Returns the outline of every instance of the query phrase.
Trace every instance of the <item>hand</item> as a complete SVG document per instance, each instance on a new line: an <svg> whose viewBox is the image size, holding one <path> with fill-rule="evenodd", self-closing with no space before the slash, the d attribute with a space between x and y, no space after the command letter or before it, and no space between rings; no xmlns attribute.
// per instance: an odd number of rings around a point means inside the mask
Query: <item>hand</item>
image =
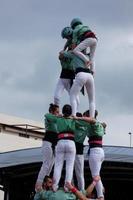
<svg viewBox="0 0 133 200"><path fill-rule="evenodd" d="M66 182L65 185L70 191L74 186L69 182Z"/></svg>
<svg viewBox="0 0 133 200"><path fill-rule="evenodd" d="M96 123L96 119L95 118L91 118L90 116L90 123L95 124Z"/></svg>
<svg viewBox="0 0 133 200"><path fill-rule="evenodd" d="M93 181L97 182L101 179L100 176L95 176L94 178L93 176Z"/></svg>
<svg viewBox="0 0 133 200"><path fill-rule="evenodd" d="M107 126L108 125L104 122L102 123L101 123L104 128L104 130Z"/></svg>

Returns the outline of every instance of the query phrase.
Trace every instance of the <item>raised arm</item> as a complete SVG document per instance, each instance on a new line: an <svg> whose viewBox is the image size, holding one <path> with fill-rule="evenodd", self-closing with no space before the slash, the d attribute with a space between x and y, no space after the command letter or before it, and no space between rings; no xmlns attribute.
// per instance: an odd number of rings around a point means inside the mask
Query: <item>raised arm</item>
<svg viewBox="0 0 133 200"><path fill-rule="evenodd" d="M92 182L87 188L86 190L87 196L90 196L92 193L98 181L100 180L100 176L95 176L95 177Z"/></svg>
<svg viewBox="0 0 133 200"><path fill-rule="evenodd" d="M70 183L68 183L67 181L66 186L72 193L74 193L79 200L88 200L90 199L86 198L87 197L83 194L75 187Z"/></svg>

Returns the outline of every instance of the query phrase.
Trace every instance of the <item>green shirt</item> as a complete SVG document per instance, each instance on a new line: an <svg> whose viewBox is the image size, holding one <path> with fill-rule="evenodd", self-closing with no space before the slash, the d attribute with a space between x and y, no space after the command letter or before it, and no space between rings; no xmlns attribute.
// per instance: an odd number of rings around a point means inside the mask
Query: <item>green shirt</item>
<svg viewBox="0 0 133 200"><path fill-rule="evenodd" d="M53 192L52 190L49 190L45 191L47 190L43 190L41 191L36 193L34 197L34 200L49 200L50 196L54 193Z"/></svg>
<svg viewBox="0 0 133 200"><path fill-rule="evenodd" d="M37 192L34 197L34 200L76 200L76 196L70 192L66 192L68 193L64 192L64 190L62 189L60 189L55 192L51 191L53 190L47 190L49 191L42 190L41 192Z"/></svg>
<svg viewBox="0 0 133 200"><path fill-rule="evenodd" d="M86 137L97 136L101 136L101 137L105 134L105 130L103 126L100 122L96 121L96 123L92 124L94 123L90 123L83 120L76 120L76 126L75 137L75 141L80 143L84 142L85 137L88 136Z"/></svg>
<svg viewBox="0 0 133 200"><path fill-rule="evenodd" d="M64 58L60 59L60 64L61 62L62 69L73 70L73 65L71 63L72 58L70 57L62 57ZM65 48L69 48L67 49L70 50L72 45L72 39L68 39L65 45Z"/></svg>
<svg viewBox="0 0 133 200"><path fill-rule="evenodd" d="M59 189L59 190L56 191L58 192L53 192L53 195L52 193L49 199L50 200L76 200L76 196L70 192L64 192L64 190L63 189Z"/></svg>
<svg viewBox="0 0 133 200"><path fill-rule="evenodd" d="M44 116L50 121L54 123L56 123L57 127L57 132L59 133L63 132L61 133L66 132L75 132L75 120L73 119L62 117L58 117L49 113Z"/></svg>
<svg viewBox="0 0 133 200"><path fill-rule="evenodd" d="M96 121L96 123L95 124L91 124L91 130L89 134L89 136L101 136L101 137L105 134L105 130L103 126L100 122Z"/></svg>
<svg viewBox="0 0 133 200"><path fill-rule="evenodd" d="M63 55L64 53L64 57L71 58L71 65L72 65L74 70L76 70L76 68L87 68L85 66L85 62L80 58L71 52L70 51L66 52L68 51L64 51Z"/></svg>
<svg viewBox="0 0 133 200"><path fill-rule="evenodd" d="M73 67L72 62L71 64L72 58L70 57L65 57L65 56L61 59L60 60L60 61L62 69L73 70L74 70ZM66 52L67 52L67 51L66 50Z"/></svg>
<svg viewBox="0 0 133 200"><path fill-rule="evenodd" d="M90 31L90 28L89 27L82 24L78 25L77 25L73 31L73 38L72 42L75 44L78 44L79 43L79 39L85 32Z"/></svg>
<svg viewBox="0 0 133 200"><path fill-rule="evenodd" d="M88 134L88 132L91 127L90 123L87 122L83 120L76 120L75 127L75 142L82 143L83 143L85 139Z"/></svg>
<svg viewBox="0 0 133 200"><path fill-rule="evenodd" d="M51 120L47 118L47 113L45 116L45 130L48 131L57 132L57 124ZM49 113L48 112L48 114L49 114Z"/></svg>

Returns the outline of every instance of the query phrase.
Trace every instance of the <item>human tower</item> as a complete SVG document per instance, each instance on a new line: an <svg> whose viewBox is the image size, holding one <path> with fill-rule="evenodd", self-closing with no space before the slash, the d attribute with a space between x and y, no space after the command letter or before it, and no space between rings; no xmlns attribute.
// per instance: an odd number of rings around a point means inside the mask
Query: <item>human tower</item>
<svg viewBox="0 0 133 200"><path fill-rule="evenodd" d="M100 176L101 165L104 159L104 152L102 146L102 139L105 132L106 123L100 123L96 118L98 113L95 107L95 86L94 82L95 66L94 57L98 39L93 31L78 18L75 18L71 21L70 26L64 27L61 33L62 38L66 40L63 50L59 54L59 58L62 68L60 76L55 89L54 98L54 103L49 106L49 113L45 114L45 127L46 131L42 147L43 159L43 163L39 172L35 187L36 192L40 192L43 188L42 184L45 177L50 174L54 165L53 174L52 192L57 192L59 188L59 183L61 176L64 161L66 161L65 171L66 171L65 179L63 188L65 193L70 191L77 195L77 189L83 191L85 189L84 172L84 163L83 144L86 137L88 137L88 141L89 145L88 154L89 167L91 172L93 182L97 192L97 199L102 200L104 199L103 185ZM82 92L84 96L85 88L88 96L88 109L83 114L78 112L79 102L79 93ZM62 114L59 113L60 102L64 89L68 92L70 99L70 105L68 104L64 105L62 109ZM72 186L73 174L74 168L76 173L77 183L77 188L74 190Z"/></svg>

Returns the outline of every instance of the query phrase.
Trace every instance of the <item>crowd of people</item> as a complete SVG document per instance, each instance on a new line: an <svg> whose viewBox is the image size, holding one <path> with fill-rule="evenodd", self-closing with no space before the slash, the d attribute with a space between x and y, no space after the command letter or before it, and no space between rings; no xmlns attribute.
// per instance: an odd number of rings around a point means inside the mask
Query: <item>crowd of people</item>
<svg viewBox="0 0 133 200"><path fill-rule="evenodd" d="M61 36L67 40L62 51L58 54L62 69L55 91L54 98L54 103L51 103L49 107L49 112L45 114L45 135L42 146L43 162L36 181L35 188L36 193L34 199L35 200L72 200L76 199L83 200L90 200L95 199L100 200L104 200L104 187L100 175L101 166L104 159L104 152L102 146L102 140L105 133L106 124L98 121L97 118L98 112L95 107L95 89L94 80L95 68L94 57L97 44L97 37L88 26L84 25L82 21L78 18L74 18L68 27L62 29ZM84 142L87 137L88 139L89 148L88 151L88 160L92 178L92 182L85 191L84 168L84 156L83 152L84 148ZM84 95L84 86L86 89L89 103L88 110L81 114L78 109L79 103L79 96L80 90ZM62 109L62 113L60 113L60 101L64 90L67 91L70 97L70 104L65 104ZM63 188L59 185L62 173L64 163L65 161L65 176ZM74 168L77 180L77 187L74 186L73 175ZM53 167L53 175L52 180L50 176ZM93 192L94 188L96 191L95 195Z"/></svg>

